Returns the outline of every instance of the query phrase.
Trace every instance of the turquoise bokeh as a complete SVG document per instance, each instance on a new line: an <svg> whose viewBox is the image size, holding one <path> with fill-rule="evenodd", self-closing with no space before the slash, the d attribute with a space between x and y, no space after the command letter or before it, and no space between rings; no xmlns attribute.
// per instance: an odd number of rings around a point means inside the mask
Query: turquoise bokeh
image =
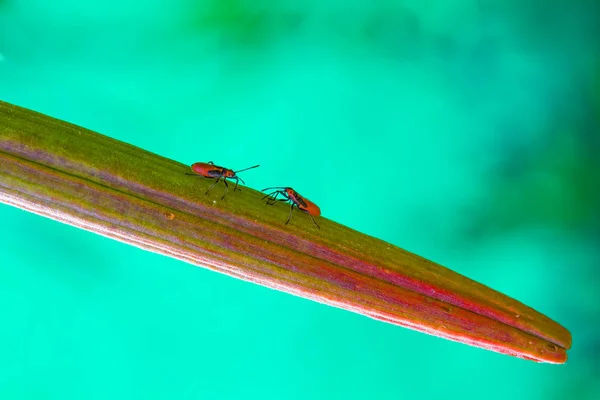
<svg viewBox="0 0 600 400"><path fill-rule="evenodd" d="M566 365L540 365L432 337L240 281L147 252L0 204L0 399L455 399L600 399L600 291L599 139L600 125L600 11L586 1L356 1L128 0L82 1L0 0L0 99L72 122L187 164L208 160L237 169L260 163L261 167L242 176L253 189L289 184L318 204L326 217L419 254L522 301L565 325L573 334L574 345Z"/></svg>

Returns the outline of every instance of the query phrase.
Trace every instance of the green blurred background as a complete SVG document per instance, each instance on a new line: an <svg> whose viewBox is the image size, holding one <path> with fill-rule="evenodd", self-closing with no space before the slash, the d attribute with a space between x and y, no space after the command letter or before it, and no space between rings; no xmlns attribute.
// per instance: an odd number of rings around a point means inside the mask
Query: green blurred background
<svg viewBox="0 0 600 400"><path fill-rule="evenodd" d="M320 205L326 217L419 254L503 292L550 316L571 330L574 344L566 366L536 364L432 337L240 281L141 250L0 204L0 399L450 399L454 398L521 399L600 399L600 157L600 2L581 0L381 1L103 0L0 0L0 99L72 122L187 164L209 160L237 169L260 163L262 168L244 173L250 187L290 185Z"/></svg>

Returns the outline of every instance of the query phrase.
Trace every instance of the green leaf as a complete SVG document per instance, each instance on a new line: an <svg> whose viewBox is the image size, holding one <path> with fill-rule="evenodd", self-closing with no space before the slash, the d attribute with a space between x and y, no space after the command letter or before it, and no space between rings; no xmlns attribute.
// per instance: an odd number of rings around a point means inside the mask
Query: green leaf
<svg viewBox="0 0 600 400"><path fill-rule="evenodd" d="M188 166L85 129L8 103L0 102L0 201L99 234L238 278L440 337L539 362L563 363L571 343L570 333L556 322L515 300L419 256L321 217L316 218L322 229L317 229L309 218L294 217L286 226L288 207L282 204L267 207L261 199L263 193L247 188L221 199L220 193L203 194L214 180L187 176Z"/></svg>

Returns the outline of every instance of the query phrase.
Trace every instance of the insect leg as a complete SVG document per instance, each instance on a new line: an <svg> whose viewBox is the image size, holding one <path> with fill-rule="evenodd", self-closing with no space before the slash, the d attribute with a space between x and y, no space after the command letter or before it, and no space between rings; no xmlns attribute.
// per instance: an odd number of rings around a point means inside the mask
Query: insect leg
<svg viewBox="0 0 600 400"><path fill-rule="evenodd" d="M313 217L309 212L308 214L312 220L315 225L316 225L319 230L320 228L320 227L316 222Z"/></svg>
<svg viewBox="0 0 600 400"><path fill-rule="evenodd" d="M285 191L277 191L277 195L278 194L284 197L283 199L276 199L277 201L281 201L285 202L290 201L292 200L290 198ZM272 204L275 204L274 200Z"/></svg>
<svg viewBox="0 0 600 400"><path fill-rule="evenodd" d="M236 183L234 189L234 193L237 190L241 191L241 189L238 189L238 185L240 178L236 178Z"/></svg>
<svg viewBox="0 0 600 400"><path fill-rule="evenodd" d="M290 212L287 220L285 224L287 225L289 222L291 218L293 209L295 205L296 204L292 203L290 208Z"/></svg>
<svg viewBox="0 0 600 400"><path fill-rule="evenodd" d="M217 184L222 177L223 176L219 176L215 182L209 187L205 193L206 194Z"/></svg>
<svg viewBox="0 0 600 400"><path fill-rule="evenodd" d="M267 201L267 204L271 205L275 204L278 199L277 198L278 194L279 196L279 192L274 192L276 193L272 194L271 195Z"/></svg>
<svg viewBox="0 0 600 400"><path fill-rule="evenodd" d="M267 204L272 205L274 204L277 199L277 196L281 193L278 191L276 191L263 196L264 197L260 200L263 200L268 197Z"/></svg>
<svg viewBox="0 0 600 400"><path fill-rule="evenodd" d="M272 193L268 193L264 195L261 199L261 201L265 199L266 198L270 197L274 194Z"/></svg>
<svg viewBox="0 0 600 400"><path fill-rule="evenodd" d="M221 198L221 200L224 198L228 191L228 185L227 180L224 176L223 180L225 184L226 188Z"/></svg>

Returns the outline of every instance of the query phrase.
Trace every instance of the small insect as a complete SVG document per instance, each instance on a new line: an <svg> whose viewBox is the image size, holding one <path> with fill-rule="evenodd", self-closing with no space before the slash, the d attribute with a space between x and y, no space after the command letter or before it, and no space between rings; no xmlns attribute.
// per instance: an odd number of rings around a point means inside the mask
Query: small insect
<svg viewBox="0 0 600 400"><path fill-rule="evenodd" d="M237 176L237 173L259 167L259 165L257 165L236 171L215 165L211 160L207 163L199 162L192 164L191 168L195 173L186 173L186 175L202 176L208 178L217 178L215 182L209 187L205 193L206 195L222 178L225 184L226 189L221 198L222 200L228 192L228 186L227 179L231 179L236 181L234 192L242 189L238 189L238 184L240 180L244 185L245 183L241 178Z"/></svg>
<svg viewBox="0 0 600 400"><path fill-rule="evenodd" d="M320 216L321 214L320 208L315 204L306 198L301 196L300 194L290 187L272 187L261 190L263 191L275 189L276 190L264 196L262 199L268 198L267 204L272 205L279 201L290 202L291 206L288 218L285 224L287 225L291 218L292 212L295 207L309 215L315 225L320 229L320 228L312 216ZM280 196L284 197L279 199L276 197Z"/></svg>

